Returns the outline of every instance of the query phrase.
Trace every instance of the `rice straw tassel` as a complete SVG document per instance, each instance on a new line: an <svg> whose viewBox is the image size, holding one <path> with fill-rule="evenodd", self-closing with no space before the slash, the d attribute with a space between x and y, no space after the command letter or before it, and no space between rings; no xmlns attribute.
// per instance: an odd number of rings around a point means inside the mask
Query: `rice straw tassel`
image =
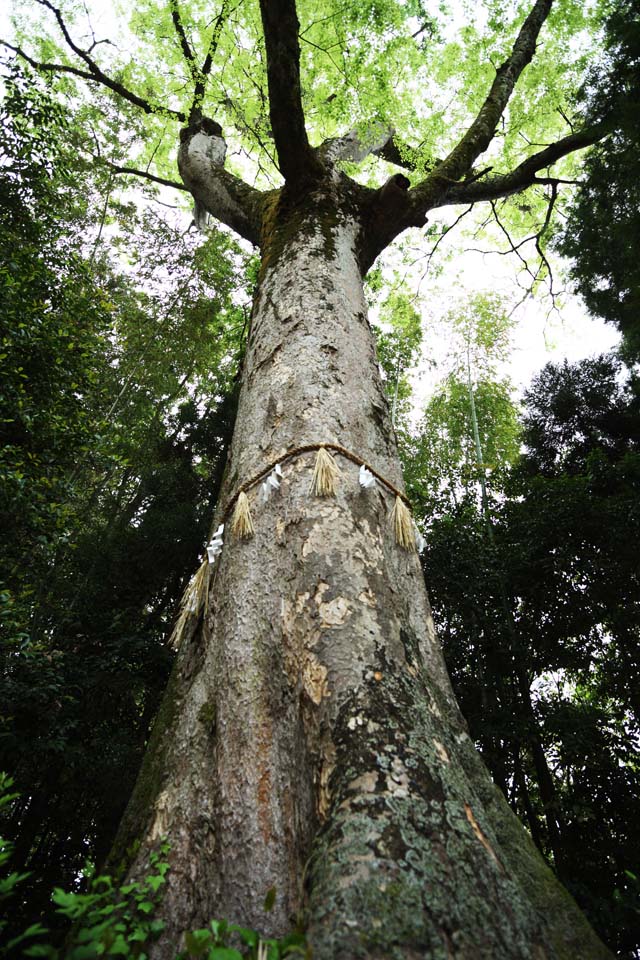
<svg viewBox="0 0 640 960"><path fill-rule="evenodd" d="M168 641L168 645L176 650L180 647L187 623L191 617L198 617L201 610L204 606L206 614L206 604L208 595L209 577L209 559L205 558L185 590L180 605L180 612L173 631Z"/></svg>
<svg viewBox="0 0 640 960"><path fill-rule="evenodd" d="M415 540L411 514L409 509L400 496L396 496L396 498L391 517L391 521L394 528L396 542L405 549L410 550L415 549Z"/></svg>
<svg viewBox="0 0 640 960"><path fill-rule="evenodd" d="M246 494L243 490L239 495L237 499L232 519L232 533L236 539L248 539L254 535L254 529L249 506L249 502Z"/></svg>
<svg viewBox="0 0 640 960"><path fill-rule="evenodd" d="M312 480L312 492L317 496L327 497L336 495L337 479L342 474L331 454L322 446L318 448Z"/></svg>

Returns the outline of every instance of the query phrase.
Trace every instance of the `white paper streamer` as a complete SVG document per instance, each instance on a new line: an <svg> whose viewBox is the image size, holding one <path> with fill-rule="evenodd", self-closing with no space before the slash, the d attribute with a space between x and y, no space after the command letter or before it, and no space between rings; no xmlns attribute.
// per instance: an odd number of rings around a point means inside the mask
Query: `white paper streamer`
<svg viewBox="0 0 640 960"><path fill-rule="evenodd" d="M211 564L215 561L216 557L220 554L223 546L223 542L224 524L221 524L214 534L206 549L209 562Z"/></svg>
<svg viewBox="0 0 640 960"><path fill-rule="evenodd" d="M359 471L359 483L362 488L367 489L372 488L376 486L376 480L372 473L363 465L361 465Z"/></svg>
<svg viewBox="0 0 640 960"><path fill-rule="evenodd" d="M426 541L414 521L413 523L414 531L414 536L417 553L421 554L423 552L426 546Z"/></svg>
<svg viewBox="0 0 640 960"><path fill-rule="evenodd" d="M280 464L276 464L273 470L261 485L262 497L263 502L267 501L273 491L279 489L280 485L280 479L282 476L282 472Z"/></svg>

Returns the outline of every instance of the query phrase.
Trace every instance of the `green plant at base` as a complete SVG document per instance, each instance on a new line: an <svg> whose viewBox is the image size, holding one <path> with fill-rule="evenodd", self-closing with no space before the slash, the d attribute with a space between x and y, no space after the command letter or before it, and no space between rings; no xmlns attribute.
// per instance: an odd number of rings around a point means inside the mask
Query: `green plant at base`
<svg viewBox="0 0 640 960"><path fill-rule="evenodd" d="M311 952L302 933L293 932L280 939L262 939L257 931L229 923L224 920L211 920L209 927L185 933L185 950L179 953L176 960L189 960L189 958L203 958L203 960L281 960L297 957L310 958ZM231 940L240 940L243 946L239 949L228 945Z"/></svg>
<svg viewBox="0 0 640 960"><path fill-rule="evenodd" d="M158 903L159 893L170 865L162 859L169 851L169 845L162 841L158 851L151 854L150 863L151 872L144 880L117 887L110 876L102 875L92 878L87 894L71 893L55 888L52 899L57 904L57 912L70 920L73 926L67 946L61 955L57 952L31 952L31 956L49 956L67 960L87 960L99 956L117 956L144 959L147 955L145 948L157 937L164 927L163 921L153 917Z"/></svg>
<svg viewBox="0 0 640 960"><path fill-rule="evenodd" d="M89 887L86 893L70 892L55 887L52 897L57 913L70 921L71 929L64 946L59 948L44 941L51 933L40 923L34 923L4 944L0 943L0 957L43 957L49 960L92 960L97 957L116 956L144 960L147 956L146 947L157 937L164 927L163 921L153 917L169 865L164 859L170 847L163 840L150 859L151 873L143 880L119 886L114 884L112 877L103 875L94 876L92 865L87 865L84 875ZM0 902L7 900L14 895L18 886L29 875L13 872L0 877ZM19 795L10 792L14 780L0 772L0 811L9 806ZM13 853L13 843L0 838L0 872L5 866ZM0 920L0 936L7 923Z"/></svg>
<svg viewBox="0 0 640 960"><path fill-rule="evenodd" d="M0 958L43 957L52 960L92 960L99 957L120 957L146 960L148 947L164 929L164 922L154 917L169 866L165 860L171 846L164 839L150 858L150 873L142 880L118 886L110 875L95 875L92 864L85 866L84 877L89 889L85 892L68 892L56 886L50 896L56 907L56 913L70 922L70 932L63 947L56 947L46 942L51 933L41 922L34 923L5 943L0 942ZM212 920L208 928L185 932L185 950L179 953L176 960L187 960L192 957L207 960L283 960L296 957L311 957L303 933L293 932L280 939L263 939L257 931L220 920ZM0 837L0 905L9 900L29 873L4 872L13 852L13 843ZM13 779L0 771L0 814L7 811L20 795L12 791ZM276 892L273 888L267 894L264 905L265 913L273 907ZM0 919L0 938L8 923ZM242 943L240 950L230 945L230 941Z"/></svg>

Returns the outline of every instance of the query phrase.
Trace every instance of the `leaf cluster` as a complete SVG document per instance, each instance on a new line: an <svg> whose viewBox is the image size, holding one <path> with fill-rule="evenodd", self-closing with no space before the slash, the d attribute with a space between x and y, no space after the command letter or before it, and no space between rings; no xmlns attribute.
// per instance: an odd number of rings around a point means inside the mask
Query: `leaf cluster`
<svg viewBox="0 0 640 960"><path fill-rule="evenodd" d="M245 311L239 287L245 276L245 259L228 237L214 232L203 244L148 204L140 209L119 194L105 170L91 171L76 156L77 127L58 108L50 90L41 80L15 71L7 78L7 93L0 116L0 249L0 339L4 373L0 399L0 516L5 534L0 562L0 612L3 626L0 647L0 759L16 780L21 797L0 813L20 871L30 873L11 921L15 929L25 920L49 916L51 886L73 886L87 856L98 863L105 857L131 789L172 660L166 641L183 591L205 542L235 415L237 366L242 352Z"/></svg>
<svg viewBox="0 0 640 960"><path fill-rule="evenodd" d="M566 223L556 239L557 249L571 261L570 275L589 310L617 326L623 335L629 359L637 359L640 353L640 193L637 156L640 145L640 109L637 92L640 82L640 6L636 0L625 0L615 6L607 21L603 54L582 91L582 108L588 121L606 120L612 127L611 134L591 151L585 163L583 183L570 206Z"/></svg>

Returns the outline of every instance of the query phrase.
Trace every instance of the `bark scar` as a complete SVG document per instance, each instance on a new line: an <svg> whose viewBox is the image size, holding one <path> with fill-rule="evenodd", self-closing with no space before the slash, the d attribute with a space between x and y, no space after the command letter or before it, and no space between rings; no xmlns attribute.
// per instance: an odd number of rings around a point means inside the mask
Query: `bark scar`
<svg viewBox="0 0 640 960"><path fill-rule="evenodd" d="M475 817L469 804L465 802L464 806L466 817L473 830L474 834L481 843L500 870L505 873L504 868L500 862L492 847L480 827Z"/></svg>

